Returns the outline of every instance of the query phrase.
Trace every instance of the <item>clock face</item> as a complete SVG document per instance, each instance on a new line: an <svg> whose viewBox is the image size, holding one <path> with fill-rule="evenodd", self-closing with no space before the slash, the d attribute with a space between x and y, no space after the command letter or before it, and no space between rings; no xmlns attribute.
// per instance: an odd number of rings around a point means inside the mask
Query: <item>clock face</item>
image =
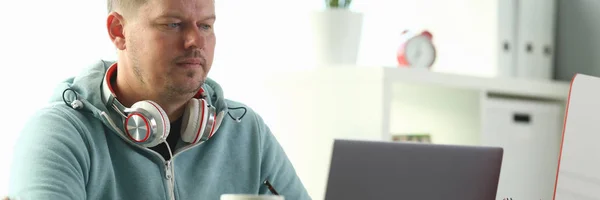
<svg viewBox="0 0 600 200"><path fill-rule="evenodd" d="M425 36L418 36L411 39L406 45L405 54L407 62L413 67L422 68L427 68L431 66L435 60L436 53L433 45L430 39Z"/></svg>

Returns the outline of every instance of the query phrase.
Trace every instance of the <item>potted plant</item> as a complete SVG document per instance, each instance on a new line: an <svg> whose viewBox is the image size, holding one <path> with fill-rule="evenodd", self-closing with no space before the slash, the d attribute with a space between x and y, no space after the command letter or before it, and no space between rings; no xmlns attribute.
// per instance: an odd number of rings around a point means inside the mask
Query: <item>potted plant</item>
<svg viewBox="0 0 600 200"><path fill-rule="evenodd" d="M350 66L355 65L357 60L362 32L363 18L363 13L352 11L350 8L352 0L325 0L325 9L314 12L312 16L313 34L313 38L315 50L315 58L318 65L327 66Z"/></svg>

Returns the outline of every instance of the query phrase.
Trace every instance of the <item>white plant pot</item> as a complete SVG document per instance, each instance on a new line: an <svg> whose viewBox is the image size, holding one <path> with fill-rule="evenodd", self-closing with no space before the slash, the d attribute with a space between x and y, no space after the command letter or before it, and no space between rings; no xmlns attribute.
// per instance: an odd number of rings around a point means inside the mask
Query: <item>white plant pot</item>
<svg viewBox="0 0 600 200"><path fill-rule="evenodd" d="M314 58L317 65L322 66L342 66L355 65L357 60L362 31L363 21L363 14L345 9L329 9L312 13L311 19L314 53Z"/></svg>

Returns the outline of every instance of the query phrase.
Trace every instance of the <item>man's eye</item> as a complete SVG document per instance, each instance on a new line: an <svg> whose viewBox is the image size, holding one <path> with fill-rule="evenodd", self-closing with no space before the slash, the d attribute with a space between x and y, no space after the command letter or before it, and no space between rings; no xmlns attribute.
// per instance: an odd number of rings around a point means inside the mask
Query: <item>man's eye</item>
<svg viewBox="0 0 600 200"><path fill-rule="evenodd" d="M206 30L208 30L212 28L212 26L207 24L206 24L204 24L199 27Z"/></svg>
<svg viewBox="0 0 600 200"><path fill-rule="evenodd" d="M170 28L177 28L181 26L181 24L179 23L170 23L166 25Z"/></svg>

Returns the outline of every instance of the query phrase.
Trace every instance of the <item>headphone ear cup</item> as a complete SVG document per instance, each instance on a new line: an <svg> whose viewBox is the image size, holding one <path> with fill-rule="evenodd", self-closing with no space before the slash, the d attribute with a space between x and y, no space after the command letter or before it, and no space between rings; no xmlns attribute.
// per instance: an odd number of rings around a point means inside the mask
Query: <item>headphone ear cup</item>
<svg viewBox="0 0 600 200"><path fill-rule="evenodd" d="M206 123L206 127L202 129L204 129L202 136L200 140L203 141L205 141L209 139L213 135L216 130L217 124L216 108L213 106L208 106L207 105L206 110L208 114Z"/></svg>
<svg viewBox="0 0 600 200"><path fill-rule="evenodd" d="M207 130L214 119L211 115L208 103L203 99L191 99L195 102L190 105L190 109L188 111L190 112L186 128L182 135L182 140L189 143L194 144L206 140L209 133L207 135ZM196 117L191 117L194 115L193 112L195 112Z"/></svg>
<svg viewBox="0 0 600 200"><path fill-rule="evenodd" d="M215 125L214 125L215 127L213 131L211 133L209 137L209 138L213 137L213 136L217 131L219 128L222 122L225 115L225 111L221 111L221 113L220 111L216 118Z"/></svg>
<svg viewBox="0 0 600 200"><path fill-rule="evenodd" d="M191 143L195 140L196 136L199 132L200 125L201 123L199 106L200 102L197 99L193 98L189 100L184 111L183 118L182 126L181 135L182 140L186 142Z"/></svg>
<svg viewBox="0 0 600 200"><path fill-rule="evenodd" d="M153 147L161 143L168 136L170 128L170 122L166 113L158 104L152 101L147 100L137 102L124 111L128 113L124 123L125 133L128 138L135 143L145 147Z"/></svg>

